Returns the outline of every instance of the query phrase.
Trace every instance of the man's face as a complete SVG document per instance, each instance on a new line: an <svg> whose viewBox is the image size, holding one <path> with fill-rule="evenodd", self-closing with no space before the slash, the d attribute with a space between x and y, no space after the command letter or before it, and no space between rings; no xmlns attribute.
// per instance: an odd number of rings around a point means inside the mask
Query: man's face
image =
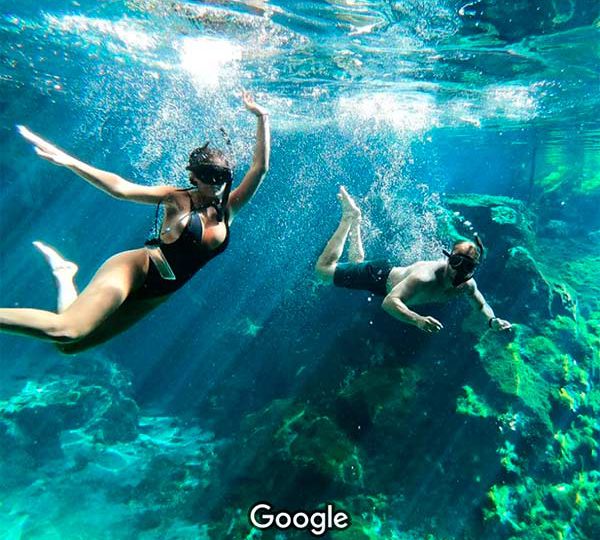
<svg viewBox="0 0 600 540"><path fill-rule="evenodd" d="M459 250L454 250L447 259L446 270L447 274L452 280L453 285L456 287L469 280L473 275L477 265L476 261L472 259L469 255L463 253Z"/></svg>

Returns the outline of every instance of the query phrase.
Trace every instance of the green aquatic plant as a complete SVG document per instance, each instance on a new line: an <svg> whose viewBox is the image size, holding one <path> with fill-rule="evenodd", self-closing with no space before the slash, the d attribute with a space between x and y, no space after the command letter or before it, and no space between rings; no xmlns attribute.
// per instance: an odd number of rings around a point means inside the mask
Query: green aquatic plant
<svg viewBox="0 0 600 540"><path fill-rule="evenodd" d="M530 477L524 477L516 485L493 485L488 494L488 505L484 510L484 520L504 526L507 530L502 536L536 540L573 538L581 540L594 537L591 534L599 520L600 500L600 473L596 471L576 473L565 481L552 483Z"/></svg>
<svg viewBox="0 0 600 540"><path fill-rule="evenodd" d="M591 405L593 395L590 383L590 377L597 354L593 348L594 337L589 333L585 320L573 320L565 316L558 316L548 321L540 333L535 334L528 327L515 325L513 339L507 343L503 337L490 333L483 336L476 347L485 369L501 391L509 395L513 395L552 430L552 423L550 419L551 406L555 404L574 413L583 405ZM574 358L572 354L578 354L579 362Z"/></svg>
<svg viewBox="0 0 600 540"><path fill-rule="evenodd" d="M483 515L485 520L496 520L500 523L510 525L512 529L517 531L521 528L515 519L515 508L516 504L512 492L512 488L505 485L503 486L493 485L487 493L488 505L483 510Z"/></svg>
<svg viewBox="0 0 600 540"><path fill-rule="evenodd" d="M577 411L577 403L575 399L569 392L565 387L561 387L558 392L559 400L568 406L571 411Z"/></svg>
<svg viewBox="0 0 600 540"><path fill-rule="evenodd" d="M600 423L597 418L579 413L565 430L559 430L553 435L554 443L548 450L548 454L549 462L553 465L556 470L563 471L569 467L587 463L592 464L598 459L600 448Z"/></svg>
<svg viewBox="0 0 600 540"><path fill-rule="evenodd" d="M497 452L501 457L500 462L502 466L506 471L517 474L520 474L522 471L521 465L519 463L519 458L515 450L515 445L509 441L505 441L503 446L498 449Z"/></svg>
<svg viewBox="0 0 600 540"><path fill-rule="evenodd" d="M582 363L592 357L594 350L595 337L591 331L588 319L581 316L575 317L577 318L558 315L554 319L548 320L542 329L543 335L553 343L556 348L572 356L577 362Z"/></svg>
<svg viewBox="0 0 600 540"><path fill-rule="evenodd" d="M562 472L573 465L575 463L573 455L574 442L570 433L559 431L553 435L555 443L554 447L555 453L550 459L550 462L554 464L555 468Z"/></svg>
<svg viewBox="0 0 600 540"><path fill-rule="evenodd" d="M496 415L494 411L482 398L480 398L470 386L466 385L462 387L465 395L457 397L456 411L460 414L466 414L464 415L486 418Z"/></svg>

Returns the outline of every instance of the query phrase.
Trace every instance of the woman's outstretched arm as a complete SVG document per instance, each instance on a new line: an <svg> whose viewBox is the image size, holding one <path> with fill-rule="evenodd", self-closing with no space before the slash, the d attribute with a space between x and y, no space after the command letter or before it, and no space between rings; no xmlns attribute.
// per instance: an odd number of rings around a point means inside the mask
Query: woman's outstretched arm
<svg viewBox="0 0 600 540"><path fill-rule="evenodd" d="M56 165L66 167L96 187L104 191L115 198L150 204L155 204L163 200L167 200L176 189L170 186L145 186L128 181L116 174L98 169L81 161L61 150L55 146L32 132L24 126L17 126L21 135L34 145L34 149L38 155Z"/></svg>
<svg viewBox="0 0 600 540"><path fill-rule="evenodd" d="M243 92L243 101L246 108L257 117L257 121L256 144L254 153L253 162L240 184L231 194L229 200L231 220L235 215L252 197L260 185L269 167L270 151L270 130L268 114L264 108L256 104L248 92Z"/></svg>

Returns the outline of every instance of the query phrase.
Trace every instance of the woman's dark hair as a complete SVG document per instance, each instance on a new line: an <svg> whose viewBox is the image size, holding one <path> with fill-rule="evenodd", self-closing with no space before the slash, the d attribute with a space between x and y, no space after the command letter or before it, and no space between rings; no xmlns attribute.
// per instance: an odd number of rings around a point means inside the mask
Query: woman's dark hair
<svg viewBox="0 0 600 540"><path fill-rule="evenodd" d="M185 169L195 172L195 169L200 170L211 166L215 168L230 169L232 168L224 152L217 149L208 148L210 143L206 142L204 145L195 149L190 153L188 165Z"/></svg>

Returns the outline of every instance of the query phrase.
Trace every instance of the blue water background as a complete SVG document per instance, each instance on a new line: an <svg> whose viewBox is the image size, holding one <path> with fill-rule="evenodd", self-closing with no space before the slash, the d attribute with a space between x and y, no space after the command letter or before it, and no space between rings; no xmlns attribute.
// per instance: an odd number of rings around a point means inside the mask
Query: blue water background
<svg viewBox="0 0 600 540"><path fill-rule="evenodd" d="M578 2L571 23L555 32L527 33L526 20L514 21L521 30L478 42L456 37L467 23L457 15L459 4L409 3L409 14L368 33L351 35L343 7L321 2L277 2L268 13L242 4L193 4L226 12L225 23L196 25L148 2L55 2L41 9L38 2L2 2L0 112L1 177L0 220L3 247L0 262L2 305L55 309L54 280L30 242L42 239L79 264L78 284L87 283L103 260L120 251L141 246L152 223L155 208L113 200L69 172L38 159L14 128L22 123L90 164L144 184L175 182L185 187L187 152L207 140L224 147L217 128L226 127L234 141L237 181L251 162L255 120L241 107L240 88L247 87L272 114L272 155L270 171L259 192L235 222L230 247L165 304L133 328L90 353L65 359L46 343L3 335L0 399L17 393L33 366L85 361L86 354L103 354L132 372L136 399L141 406L210 421L206 400L212 388L231 386L230 413L235 416L297 391L296 372L317 372L328 359L328 351L357 312L368 313L374 325L364 325L366 338L376 325L394 325L366 295L316 287L311 269L340 217L335 195L341 183L357 198L365 214L365 245L368 255L387 256L401 263L437 256L450 240L441 235L436 221L444 194L470 192L509 196L528 201L538 195L530 177L553 171L552 152L587 176L595 173L599 150L597 29L593 27L594 3ZM241 58L222 63L216 85L182 67L182 39L202 37L227 40L241 49ZM599 227L598 209L559 200L551 213L583 234ZM388 14L393 2L371 2L366 23L375 23ZM438 355L435 336L411 345L432 358ZM450 332L461 335L452 318L462 308L446 307L435 311L447 317ZM142 32L149 46L122 37L121 28ZM510 10L498 2L498 9L508 17ZM430 8L432 16L417 16ZM479 283L485 292L485 274Z"/></svg>

